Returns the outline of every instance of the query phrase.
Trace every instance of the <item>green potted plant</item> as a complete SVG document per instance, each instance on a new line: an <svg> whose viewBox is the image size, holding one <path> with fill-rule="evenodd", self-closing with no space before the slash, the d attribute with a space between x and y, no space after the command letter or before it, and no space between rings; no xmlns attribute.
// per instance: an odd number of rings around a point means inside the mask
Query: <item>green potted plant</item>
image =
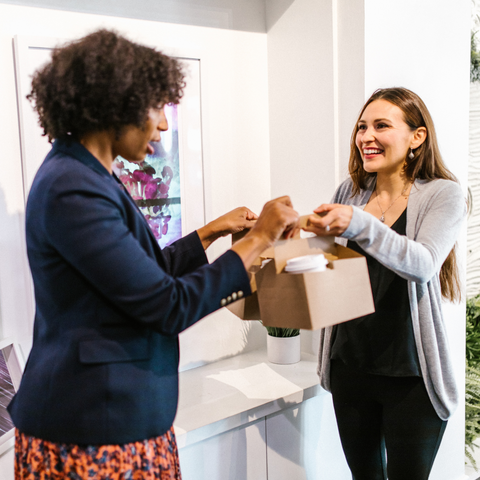
<svg viewBox="0 0 480 480"><path fill-rule="evenodd" d="M267 333L267 357L270 362L278 364L292 364L300 361L300 330L298 329L274 327L270 326L265 326Z"/></svg>
<svg viewBox="0 0 480 480"><path fill-rule="evenodd" d="M475 448L480 447L475 442L480 436L480 330L480 294L467 300L466 305L466 370L465 417L465 455L477 471L477 466L473 455Z"/></svg>

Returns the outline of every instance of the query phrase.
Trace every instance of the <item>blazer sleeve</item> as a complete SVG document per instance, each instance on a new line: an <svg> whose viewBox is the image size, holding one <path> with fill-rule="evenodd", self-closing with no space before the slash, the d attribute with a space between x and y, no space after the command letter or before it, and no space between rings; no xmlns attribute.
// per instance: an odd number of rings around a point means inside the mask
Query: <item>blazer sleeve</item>
<svg viewBox="0 0 480 480"><path fill-rule="evenodd" d="M466 204L463 193L459 185L453 181L441 180L431 181L426 192L413 194L422 196L417 200L413 200L412 193L407 209L407 231L410 218L416 222L413 229L415 233L412 239L397 233L370 214L353 205L353 215L349 226L341 237L356 241L363 249L385 266L403 278L418 283L426 283L437 273L454 245L465 216ZM411 217L409 209L414 209Z"/></svg>
<svg viewBox="0 0 480 480"><path fill-rule="evenodd" d="M230 250L211 264L204 264L190 272L177 277L167 274L145 250L129 228L114 194L104 186L84 178L80 181L72 176L64 175L52 184L47 202L43 228L50 244L73 268L77 270L92 287L134 321L142 323L165 335L176 335L203 317L220 308L222 299L234 292L242 291L246 295L251 294L249 280L241 259L236 253ZM202 264L206 261L204 252L199 256L199 241L193 236L170 250L176 250L174 265L175 273L189 270L185 265L191 257L200 257Z"/></svg>
<svg viewBox="0 0 480 480"><path fill-rule="evenodd" d="M164 259L168 266L168 273L174 277L177 277L192 272L203 265L208 264L208 260L202 244L197 232L195 231L170 244L162 250Z"/></svg>

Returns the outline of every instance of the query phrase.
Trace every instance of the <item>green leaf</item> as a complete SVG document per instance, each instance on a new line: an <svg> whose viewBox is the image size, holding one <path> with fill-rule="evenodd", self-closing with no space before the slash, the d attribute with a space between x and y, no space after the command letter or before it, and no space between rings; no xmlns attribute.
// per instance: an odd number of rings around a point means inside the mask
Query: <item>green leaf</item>
<svg viewBox="0 0 480 480"><path fill-rule="evenodd" d="M285 328L266 326L264 327L266 328L268 335L269 335L273 337L294 337L299 335L300 333L300 329Z"/></svg>
<svg viewBox="0 0 480 480"><path fill-rule="evenodd" d="M465 413L465 455L470 461L473 467L478 471L477 465L473 456L474 449L479 447L474 443L476 439L480 437L480 369L474 367L468 364L467 361L466 370Z"/></svg>
<svg viewBox="0 0 480 480"><path fill-rule="evenodd" d="M470 74L470 79L471 83L480 81L480 54L477 49L476 41L475 36L476 32L471 32L471 51Z"/></svg>

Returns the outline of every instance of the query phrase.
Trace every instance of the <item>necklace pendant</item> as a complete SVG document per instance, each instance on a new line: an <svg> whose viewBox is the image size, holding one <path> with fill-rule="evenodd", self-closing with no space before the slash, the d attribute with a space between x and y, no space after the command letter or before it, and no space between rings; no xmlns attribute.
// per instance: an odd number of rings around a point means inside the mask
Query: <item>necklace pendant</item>
<svg viewBox="0 0 480 480"><path fill-rule="evenodd" d="M383 224L385 222L385 218L383 214L382 215L379 219Z"/></svg>

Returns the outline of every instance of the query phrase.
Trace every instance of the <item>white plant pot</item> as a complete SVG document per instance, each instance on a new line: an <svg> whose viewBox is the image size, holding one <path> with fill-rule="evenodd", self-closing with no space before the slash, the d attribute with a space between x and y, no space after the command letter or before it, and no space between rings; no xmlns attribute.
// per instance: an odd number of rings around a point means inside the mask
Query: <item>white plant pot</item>
<svg viewBox="0 0 480 480"><path fill-rule="evenodd" d="M300 335L293 337L274 337L267 334L267 358L271 363L280 364L292 364L300 361Z"/></svg>

